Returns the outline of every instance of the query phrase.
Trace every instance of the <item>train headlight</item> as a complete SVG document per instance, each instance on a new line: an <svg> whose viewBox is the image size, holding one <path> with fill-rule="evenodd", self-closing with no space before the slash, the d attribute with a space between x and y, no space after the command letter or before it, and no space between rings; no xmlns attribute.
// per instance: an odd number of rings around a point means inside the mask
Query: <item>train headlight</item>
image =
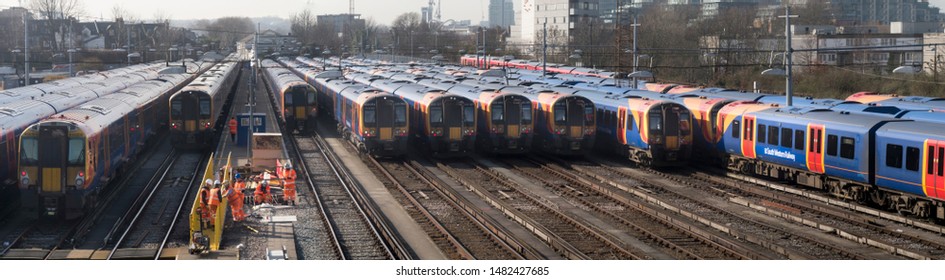
<svg viewBox="0 0 945 280"><path fill-rule="evenodd" d="M592 135L594 133L594 129L592 128L585 128L584 133L586 135Z"/></svg>
<svg viewBox="0 0 945 280"><path fill-rule="evenodd" d="M365 130L363 131L364 137L371 137L375 135L375 130L371 129L372 130Z"/></svg>
<svg viewBox="0 0 945 280"><path fill-rule="evenodd" d="M521 129L521 133L526 134L531 133L531 128L529 127L524 127Z"/></svg>
<svg viewBox="0 0 945 280"><path fill-rule="evenodd" d="M407 135L407 130L405 129L399 129L397 133L397 135L402 137Z"/></svg>
<svg viewBox="0 0 945 280"><path fill-rule="evenodd" d="M654 144L661 144L662 142L662 136L656 135L652 137L653 143Z"/></svg>
<svg viewBox="0 0 945 280"><path fill-rule="evenodd" d="M78 188L84 185L85 181L84 174L85 176L84 172L79 172L75 179L75 184L76 188Z"/></svg>
<svg viewBox="0 0 945 280"><path fill-rule="evenodd" d="M466 130L465 131L465 135L470 136L474 136L476 132L474 129L468 129Z"/></svg>
<svg viewBox="0 0 945 280"><path fill-rule="evenodd" d="M562 127L558 127L560 128L556 128L555 131L556 134L561 135L565 134L566 129Z"/></svg>
<svg viewBox="0 0 945 280"><path fill-rule="evenodd" d="M442 134L442 128L436 128L432 130L432 136L441 136Z"/></svg>
<svg viewBox="0 0 945 280"><path fill-rule="evenodd" d="M22 171L20 181L23 188L28 187L30 183L30 179L27 173L28 172Z"/></svg>
<svg viewBox="0 0 945 280"><path fill-rule="evenodd" d="M206 124L205 122L205 128L209 129L211 124L209 123L211 122L207 122Z"/></svg>
<svg viewBox="0 0 945 280"><path fill-rule="evenodd" d="M171 128L173 129L177 129L179 128L179 124L175 122L173 123L171 123Z"/></svg>

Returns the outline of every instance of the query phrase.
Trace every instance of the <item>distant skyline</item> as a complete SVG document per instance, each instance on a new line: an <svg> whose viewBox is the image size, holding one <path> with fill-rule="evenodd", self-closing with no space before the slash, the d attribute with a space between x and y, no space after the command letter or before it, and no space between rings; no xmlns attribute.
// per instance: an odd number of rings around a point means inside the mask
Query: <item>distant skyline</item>
<svg viewBox="0 0 945 280"><path fill-rule="evenodd" d="M82 0L86 18L112 20L112 8L119 5L139 19L146 20L154 19L158 11L168 15L171 19L182 20L210 19L229 16L264 17L272 16L288 19L297 13L307 8L311 9L315 14L332 14L347 13L349 9L349 0L281 0L269 1L247 0L172 0L150 1L112 0ZM408 12L420 12L421 7L426 6L427 0L355 0L355 12L362 15L365 19L372 18L379 24L389 25L398 15ZM488 18L488 0L437 0L442 3L442 19L469 20L475 25ZM18 6L20 2L26 4L31 0L0 0L0 8ZM945 8L945 0L928 0L933 7ZM223 4L227 9L218 9Z"/></svg>
<svg viewBox="0 0 945 280"><path fill-rule="evenodd" d="M172 0L150 1L112 0L80 0L84 8L86 18L112 20L112 8L119 5L140 20L154 20L156 13L161 12L176 20L211 19L229 16L262 17L273 16L288 19L308 7L316 14L334 14L347 13L349 9L349 0L281 0L269 1L247 0ZM355 13L361 14L364 19L372 18L379 24L390 25L398 15L409 12L420 12L421 7L426 7L428 0L354 0ZM488 0L440 0L442 19L471 20L474 25L487 18ZM30 0L0 0L0 8L19 6L19 2L27 4ZM218 8L225 5L225 9Z"/></svg>

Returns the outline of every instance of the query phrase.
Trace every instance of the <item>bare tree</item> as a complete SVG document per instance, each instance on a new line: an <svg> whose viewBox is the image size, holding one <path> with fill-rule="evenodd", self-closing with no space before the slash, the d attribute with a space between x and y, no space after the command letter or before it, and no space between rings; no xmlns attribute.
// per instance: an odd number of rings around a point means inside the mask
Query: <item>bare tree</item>
<svg viewBox="0 0 945 280"><path fill-rule="evenodd" d="M45 40L49 40L51 46L57 51L62 51L65 47L65 42L72 39L67 37L75 34L70 33L71 23L84 13L80 0L31 0L29 4L30 9L39 14L41 19L47 20L57 31L51 32Z"/></svg>
<svg viewBox="0 0 945 280"><path fill-rule="evenodd" d="M291 18L291 31L304 45L308 45L314 42L316 39L314 32L317 24L315 15L310 10L306 9L298 13Z"/></svg>

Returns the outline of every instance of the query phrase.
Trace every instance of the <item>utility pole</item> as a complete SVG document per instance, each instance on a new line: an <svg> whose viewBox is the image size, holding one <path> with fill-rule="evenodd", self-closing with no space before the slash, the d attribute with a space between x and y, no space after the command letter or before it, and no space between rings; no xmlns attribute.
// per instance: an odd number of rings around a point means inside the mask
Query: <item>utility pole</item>
<svg viewBox="0 0 945 280"><path fill-rule="evenodd" d="M622 29L620 28L622 4L622 1L618 0L616 2L616 10L614 18L614 29L616 33L616 46L614 54L616 61L614 69L614 79L616 83L616 87L619 88L621 87L621 81L619 76L621 63L622 44Z"/></svg>
<svg viewBox="0 0 945 280"><path fill-rule="evenodd" d="M483 28L482 40L483 60L483 64L482 68L484 69L488 69L488 65L486 44L486 34L488 29Z"/></svg>
<svg viewBox="0 0 945 280"><path fill-rule="evenodd" d="M787 3L785 6L785 15L780 17L785 18L786 49L785 56L786 63L785 67L786 77L786 106L792 106L793 100L792 77L792 53L793 51L791 46L792 44L790 25L790 18L797 17L799 15L790 15L790 7Z"/></svg>
<svg viewBox="0 0 945 280"><path fill-rule="evenodd" d="M24 86L30 86L30 70L29 47L29 11L24 16L24 53L25 77Z"/></svg>
<svg viewBox="0 0 945 280"><path fill-rule="evenodd" d="M633 57L633 66L632 73L638 71L638 56L637 33L637 27L641 25L637 21L637 17L638 16L634 15L633 20L633 24L631 24L633 31L633 49L632 53ZM631 87L635 89L638 87L638 82L636 77L633 77Z"/></svg>
<svg viewBox="0 0 945 280"><path fill-rule="evenodd" d="M545 77L547 73L547 66L546 68L547 61L547 22L546 20L543 24L543 40L542 61L542 79L545 79Z"/></svg>

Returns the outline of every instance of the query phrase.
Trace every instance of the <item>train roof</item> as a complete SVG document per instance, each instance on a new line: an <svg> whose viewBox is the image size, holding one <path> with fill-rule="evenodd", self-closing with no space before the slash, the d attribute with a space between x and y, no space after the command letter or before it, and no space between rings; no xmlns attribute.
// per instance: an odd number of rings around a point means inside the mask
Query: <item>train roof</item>
<svg viewBox="0 0 945 280"><path fill-rule="evenodd" d="M838 125L866 129L871 128L882 122L900 121L894 118L863 114L852 114L848 112L843 112L820 108L804 107L786 107L782 108L774 108L753 113L758 117L766 117L770 120L777 120L780 122L790 122L793 120L799 120L806 124L810 122L827 125L828 129L832 125Z"/></svg>

